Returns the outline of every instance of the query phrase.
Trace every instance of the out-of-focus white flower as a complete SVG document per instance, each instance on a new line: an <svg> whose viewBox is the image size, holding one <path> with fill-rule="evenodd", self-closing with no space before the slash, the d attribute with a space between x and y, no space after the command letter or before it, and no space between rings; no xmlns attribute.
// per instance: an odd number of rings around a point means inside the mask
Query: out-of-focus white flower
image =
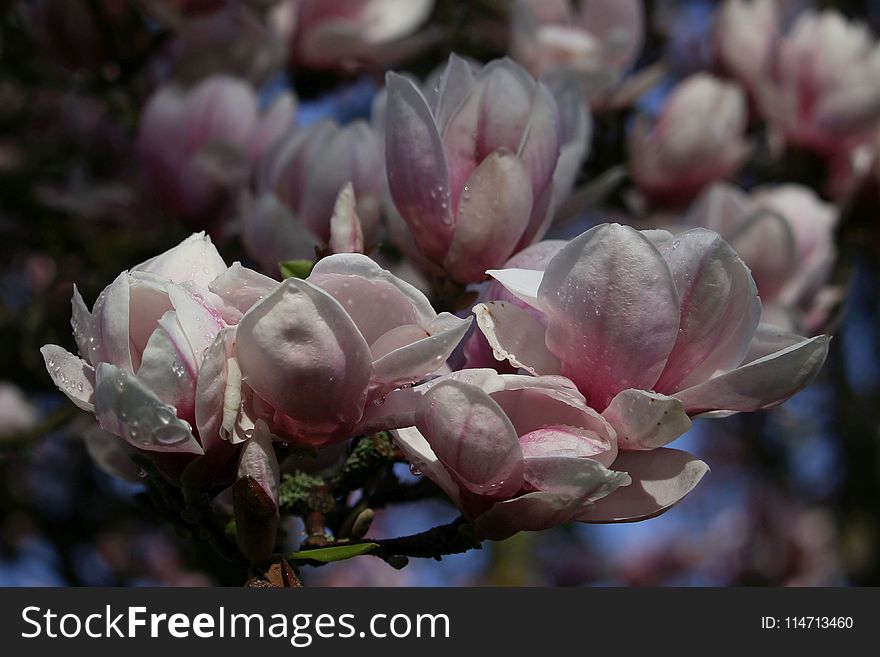
<svg viewBox="0 0 880 657"><path fill-rule="evenodd" d="M295 65L316 69L346 69L363 65L386 65L396 60L400 50L409 50L402 42L424 24L434 9L434 0L282 0L273 11L273 20L277 30L290 39L293 61Z"/></svg>
<svg viewBox="0 0 880 657"><path fill-rule="evenodd" d="M869 138L880 122L880 47L866 24L848 20L832 9L820 12L808 10L801 14L788 33L777 41L772 64L766 74L758 77L755 92L756 99L763 115L788 143L810 149L826 155L836 155Z"/></svg>
<svg viewBox="0 0 880 657"><path fill-rule="evenodd" d="M728 178L740 167L749 149L745 136L747 117L745 98L737 84L725 82L706 74L696 74L684 80L672 91L656 120L639 117L629 137L628 154L630 171L635 182L649 199L660 204L676 205L690 201L710 182Z"/></svg>
<svg viewBox="0 0 880 657"><path fill-rule="evenodd" d="M643 45L645 26L644 12L641 0L586 0L576 3L566 0L516 0L513 6L511 41L511 55L537 77L563 68L576 74L590 103L600 107L609 103L624 74L635 62Z"/></svg>
<svg viewBox="0 0 880 657"><path fill-rule="evenodd" d="M39 418L39 414L36 408L25 396L22 390L15 384L8 382L0 382L0 439L25 431L35 426Z"/></svg>
<svg viewBox="0 0 880 657"><path fill-rule="evenodd" d="M821 200L811 189L795 184L762 187L748 195L729 185L719 184L708 189L688 213L686 221L690 226L700 226L719 232L730 244L750 269L762 301L762 321L795 331L802 331L811 334L820 329L830 310L840 299L840 291L826 284L836 253L833 236L839 217L838 208Z"/></svg>

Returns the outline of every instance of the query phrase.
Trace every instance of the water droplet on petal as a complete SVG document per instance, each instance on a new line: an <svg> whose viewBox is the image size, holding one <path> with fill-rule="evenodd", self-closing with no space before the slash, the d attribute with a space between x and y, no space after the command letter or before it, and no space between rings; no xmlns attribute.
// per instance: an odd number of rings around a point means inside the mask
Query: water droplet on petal
<svg viewBox="0 0 880 657"><path fill-rule="evenodd" d="M411 464L409 470L410 468L410 473L414 476L421 476L422 472L420 468L416 465L415 464Z"/></svg>

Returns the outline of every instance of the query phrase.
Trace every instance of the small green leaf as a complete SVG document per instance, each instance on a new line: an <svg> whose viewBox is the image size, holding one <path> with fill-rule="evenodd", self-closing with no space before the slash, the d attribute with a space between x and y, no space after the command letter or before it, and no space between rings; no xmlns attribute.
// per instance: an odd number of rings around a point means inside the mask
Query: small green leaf
<svg viewBox="0 0 880 657"><path fill-rule="evenodd" d="M307 260L291 260L280 263L280 268L282 275L285 279L295 277L295 278L304 279L308 277L314 266L314 262Z"/></svg>
<svg viewBox="0 0 880 657"><path fill-rule="evenodd" d="M290 560L298 560L315 561L325 563L345 560L358 556L371 553L379 547L377 543L367 542L354 544L304 550L291 553L286 557Z"/></svg>

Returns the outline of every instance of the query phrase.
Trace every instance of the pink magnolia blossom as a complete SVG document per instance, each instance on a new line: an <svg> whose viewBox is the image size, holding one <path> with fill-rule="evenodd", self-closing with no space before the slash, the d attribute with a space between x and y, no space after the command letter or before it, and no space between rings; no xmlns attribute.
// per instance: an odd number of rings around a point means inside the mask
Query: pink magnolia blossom
<svg viewBox="0 0 880 657"><path fill-rule="evenodd" d="M686 223L716 231L730 244L750 269L763 303L762 321L792 330L805 330L811 334L817 330L841 294L826 284L835 257L834 234L839 215L836 207L824 202L810 189L794 184L763 187L748 195L728 185L718 184L708 189L689 212Z"/></svg>
<svg viewBox="0 0 880 657"><path fill-rule="evenodd" d="M880 48L866 25L848 20L832 9L820 12L807 10L800 15L788 33L777 41L770 70L758 80L756 97L763 115L788 143L807 148L829 155L841 153L869 137L880 120Z"/></svg>
<svg viewBox="0 0 880 657"><path fill-rule="evenodd" d="M173 84L162 87L150 98L143 113L137 141L137 154L148 190L167 211L188 218L199 217L217 208L227 196L247 182L252 166L260 156L293 123L294 101L290 95L282 95L264 115L259 112L255 91L243 81L225 75L215 75L187 91Z"/></svg>
<svg viewBox="0 0 880 657"><path fill-rule="evenodd" d="M519 531L536 531L571 521L608 522L642 519L662 513L689 492L707 471L706 464L679 450L661 449L651 452L618 454L615 429L599 414L591 408L569 380L556 376L500 375L491 370L471 369L441 377L413 389L397 391L389 395L384 406L373 413L367 424L403 427L396 432L396 442L412 465L439 485L473 523L481 538L503 539Z"/></svg>
<svg viewBox="0 0 880 657"><path fill-rule="evenodd" d="M407 44L406 40L427 21L434 7L434 0L282 0L273 12L274 23L281 33L287 35L291 42L292 58L295 65L316 69L348 69L363 65L379 65L396 59L418 44Z"/></svg>
<svg viewBox="0 0 880 657"><path fill-rule="evenodd" d="M587 98L593 106L603 106L609 103L623 76L639 56L644 41L645 17L641 0L588 0L578 3L567 0L515 0L513 7L511 42L512 56L534 75L540 76L563 69L576 74Z"/></svg>
<svg viewBox="0 0 880 657"><path fill-rule="evenodd" d="M56 345L46 345L41 350L53 381L79 408L93 413L104 430L153 455L177 474L191 464L190 476L208 476L224 465L231 455L229 444L222 440L218 420L223 414L223 395L216 391L218 372L226 368L228 345L240 313L208 289L214 280L228 275L228 269L211 242L204 234L195 234L174 248L121 274L99 296L90 313L76 287L72 301L72 326L80 357Z"/></svg>
<svg viewBox="0 0 880 657"><path fill-rule="evenodd" d="M602 224L573 239L552 258L544 271L513 269L489 272L512 292L545 315L543 324L518 306L499 301L476 305L475 312L479 326L497 355L537 375L561 374L571 379L585 397L617 430L619 447L625 450L650 450L669 443L690 427L690 417L718 411L727 413L760 410L783 402L811 382L826 358L829 336L803 338L760 322L761 304L749 270L728 244L712 231L696 229L674 236L665 231L641 231L615 224Z"/></svg>
<svg viewBox="0 0 880 657"><path fill-rule="evenodd" d="M628 156L631 175L644 194L651 200L660 204L675 205L688 202L708 183L732 176L740 167L749 149L745 136L747 115L744 95L737 86L702 73L693 75L681 82L671 93L657 119L653 122L644 116L639 117L629 137Z"/></svg>
<svg viewBox="0 0 880 657"><path fill-rule="evenodd" d="M755 91L756 86L763 77L769 73L773 60L776 44L780 31L780 11L776 0L725 0L719 10L716 18L713 43L716 57L723 68L730 73L751 92Z"/></svg>
<svg viewBox="0 0 880 657"><path fill-rule="evenodd" d="M510 60L495 60L477 72L469 63L453 55L437 85L426 97L411 80L391 72L387 77L386 144L388 184L396 209L408 226L416 247L427 260L462 284L482 280L487 268L501 265L512 255L542 237L553 216L562 139L562 116L551 91Z"/></svg>
<svg viewBox="0 0 880 657"><path fill-rule="evenodd" d="M244 242L249 254L256 259L267 272L277 272L279 262L292 259L314 259L315 251L358 252L377 243L380 220L380 200L385 189L384 159L380 137L367 122L356 121L342 128L329 118L306 128L290 131L260 162L255 195L245 195L242 202Z"/></svg>
<svg viewBox="0 0 880 657"><path fill-rule="evenodd" d="M368 405L382 403L383 396L398 387L412 385L440 368L465 334L471 322L446 313L437 314L423 294L361 254L338 254L319 260L307 280L289 279L271 288L253 284L247 289L263 298L245 313L238 326L235 349L243 380L261 402L273 410L269 418L273 433L301 443L319 445L344 440L354 433Z"/></svg>

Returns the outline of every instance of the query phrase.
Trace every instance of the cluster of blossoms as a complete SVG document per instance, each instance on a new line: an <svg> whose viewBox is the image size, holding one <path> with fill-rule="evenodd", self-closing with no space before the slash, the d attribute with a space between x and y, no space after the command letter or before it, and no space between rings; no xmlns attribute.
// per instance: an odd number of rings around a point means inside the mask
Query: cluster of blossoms
<svg viewBox="0 0 880 657"><path fill-rule="evenodd" d="M454 54L422 82L405 72L388 72L369 119L297 123L297 102L289 92L261 102L252 81L216 73L187 88L176 82L158 87L141 115L137 143L141 177L158 206L191 225L202 222L217 240L238 236L253 268L225 262L205 232L119 275L89 308L74 289L72 322L79 357L54 344L42 348L53 381L73 402L176 485L214 494L231 487L240 550L254 562L264 561L274 552L281 503L282 444L331 454L318 470L335 475L339 451L352 440L390 431L396 456L430 479L458 507L477 538L495 539L570 522L629 522L657 516L686 496L709 470L703 460L669 445L690 429L693 419L769 409L787 400L815 379L827 355L830 336L821 334L842 291L829 285L839 208L796 182L741 189L730 182L760 147L749 123L759 114L771 125L771 151L794 146L852 163L880 124L880 52L867 32L830 13L805 12L785 34L774 2L727 0L716 17L713 72L692 73L673 83L659 112L643 104L619 142L632 186L620 209L573 230L558 230L563 209L596 192L582 180L602 119L623 116L657 76L631 72L642 51L646 28L642 2L517 1L511 6L510 55L483 64ZM296 66L323 71L382 67L423 44L413 34L433 10L434 2L279 2L262 14ZM827 45L828 58L815 57L816 43ZM293 276L286 263L308 264ZM170 3L184 17L189 3Z"/></svg>

